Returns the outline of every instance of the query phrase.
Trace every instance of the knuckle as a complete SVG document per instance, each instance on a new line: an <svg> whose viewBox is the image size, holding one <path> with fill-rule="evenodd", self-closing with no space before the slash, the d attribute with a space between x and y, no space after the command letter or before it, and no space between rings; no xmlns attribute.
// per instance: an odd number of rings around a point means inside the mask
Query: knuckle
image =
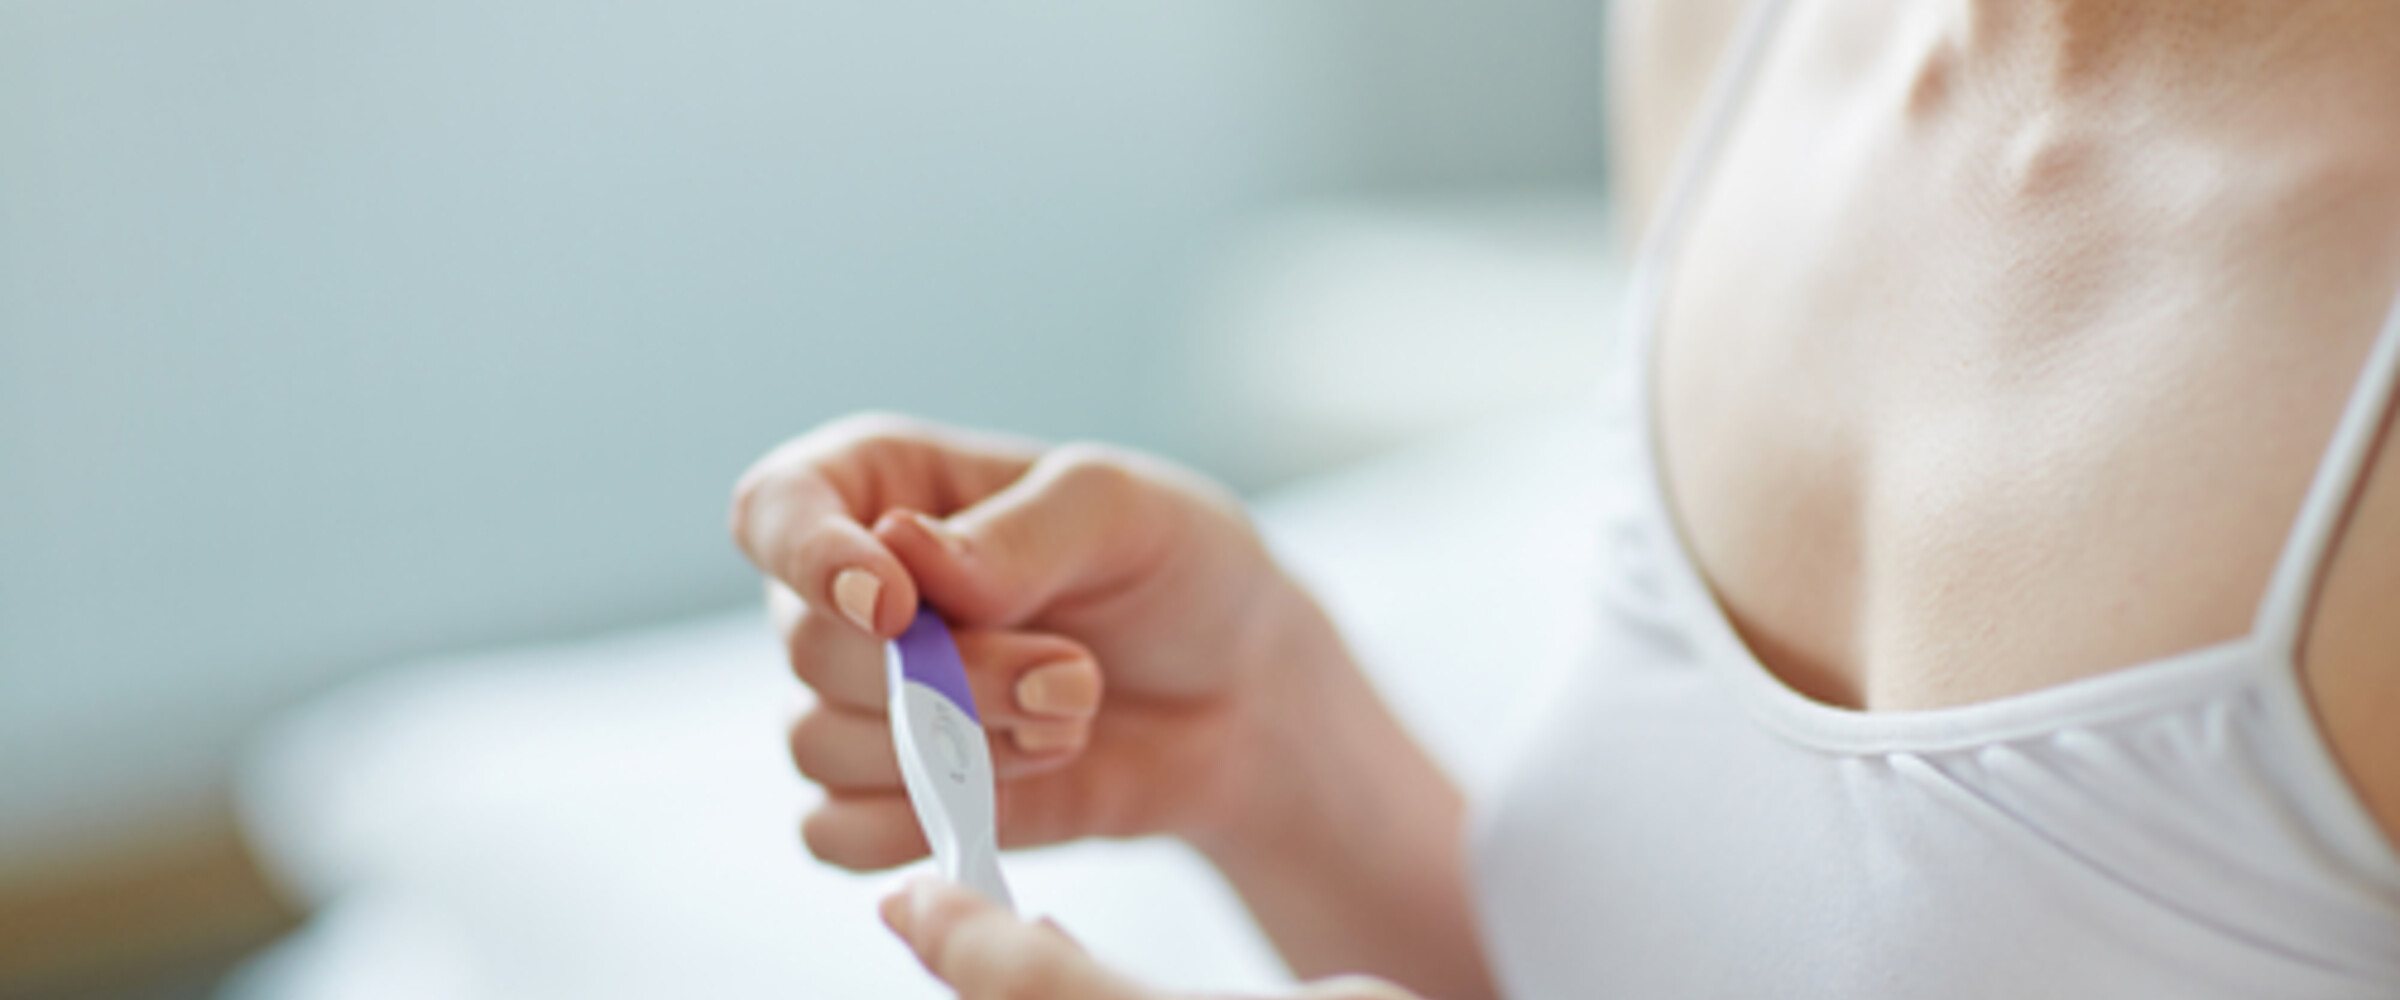
<svg viewBox="0 0 2400 1000"><path fill-rule="evenodd" d="M830 575L834 570L834 564L852 550L844 530L846 519L838 515L829 515L812 521L792 525L797 538L789 547L789 562L781 568L791 578L809 589L809 593L823 599L824 588L830 586Z"/></svg>
<svg viewBox="0 0 2400 1000"><path fill-rule="evenodd" d="M788 537L793 526L788 522L794 512L791 494L797 491L795 474L779 466L769 467L775 456L771 456L738 481L728 516L728 529L736 546L755 560L773 559ZM761 569L778 569L761 561Z"/></svg>
<svg viewBox="0 0 2400 1000"><path fill-rule="evenodd" d="M830 684L833 657L796 630L794 639L789 648L789 660L793 674L803 685L820 695L825 693Z"/></svg>
<svg viewBox="0 0 2400 1000"><path fill-rule="evenodd" d="M795 623L785 637L785 654L793 676L821 701L853 702L872 691L880 691L881 650L879 640L856 632L852 627L822 609L804 608L797 613Z"/></svg>
<svg viewBox="0 0 2400 1000"><path fill-rule="evenodd" d="M895 411L870 409L854 412L826 423L813 433L846 440L859 440L888 437L916 436L922 434L927 425L919 418Z"/></svg>
<svg viewBox="0 0 2400 1000"><path fill-rule="evenodd" d="M839 829L826 810L820 809L811 813L804 819L801 832L803 844L814 857L829 864L853 871L865 870L866 866L859 863L850 840L840 835Z"/></svg>
<svg viewBox="0 0 2400 1000"><path fill-rule="evenodd" d="M1060 476L1065 479L1090 482L1101 485L1129 483L1133 479L1137 460L1131 453L1117 446L1092 441L1074 441L1058 445L1049 451L1048 460L1060 470Z"/></svg>
<svg viewBox="0 0 2400 1000"><path fill-rule="evenodd" d="M783 485L849 453L923 439L933 432L931 425L920 419L889 411L863 411L827 421L776 446L749 466L736 480L728 521L736 542L751 538L763 500Z"/></svg>
<svg viewBox="0 0 2400 1000"><path fill-rule="evenodd" d="M727 515L727 528L732 539L739 546L747 547L752 541L760 496L772 474L766 467L768 459L762 459L760 463L753 466L737 480Z"/></svg>
<svg viewBox="0 0 2400 1000"><path fill-rule="evenodd" d="M811 710L794 723L789 734L790 752L794 766L802 776L819 785L828 785L828 738L825 713Z"/></svg>
<svg viewBox="0 0 2400 1000"><path fill-rule="evenodd" d="M1052 467L1052 486L1060 492L1073 495L1087 502L1100 502L1115 506L1128 502L1140 491L1143 481L1138 457L1123 449L1108 445L1086 442L1076 442L1059 446L1050 453L1047 460Z"/></svg>
<svg viewBox="0 0 2400 1000"><path fill-rule="evenodd" d="M888 750L876 744L889 739L880 730L863 729L832 711L813 710L794 722L788 737L793 765L803 778L833 793L865 791L882 787L881 768L874 763L878 757L888 756Z"/></svg>
<svg viewBox="0 0 2400 1000"><path fill-rule="evenodd" d="M923 856L927 852L921 843L913 845L891 831L854 812L845 816L840 806L822 805L805 817L800 836L811 855L824 862L851 872L870 872L883 871Z"/></svg>
<svg viewBox="0 0 2400 1000"><path fill-rule="evenodd" d="M871 450L925 440L932 432L932 426L922 419L891 411L870 410L856 413L834 420L811 432L807 437L822 452L851 452Z"/></svg>

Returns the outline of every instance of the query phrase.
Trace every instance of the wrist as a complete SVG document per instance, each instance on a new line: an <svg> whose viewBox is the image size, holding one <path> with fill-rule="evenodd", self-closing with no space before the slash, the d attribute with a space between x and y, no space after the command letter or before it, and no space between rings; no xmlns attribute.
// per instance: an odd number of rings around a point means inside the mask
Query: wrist
<svg viewBox="0 0 2400 1000"><path fill-rule="evenodd" d="M1321 731L1350 728L1361 696L1373 696L1330 620L1297 584L1281 578L1263 596L1255 620L1261 622L1242 658L1241 671L1247 679L1234 701L1234 723L1222 749L1212 801L1193 827L1179 832L1180 837L1221 867L1276 844L1291 844L1301 825L1315 821L1305 806L1313 797L1312 789L1339 767Z"/></svg>
<svg viewBox="0 0 2400 1000"><path fill-rule="evenodd" d="M1465 865L1465 804L1459 790L1419 746L1380 698L1314 602L1302 600L1312 624L1292 634L1283 659L1265 663L1254 700L1239 713L1243 727L1226 751L1225 793L1209 824L1183 834L1229 881L1295 972L1304 978L1359 971L1381 975L1430 995L1480 997L1492 994L1472 919Z"/></svg>
<svg viewBox="0 0 2400 1000"><path fill-rule="evenodd" d="M1397 843L1430 832L1449 839L1464 810L1456 787L1429 758L1381 698L1328 617L1302 588L1285 580L1289 596L1261 618L1275 622L1243 696L1235 735L1227 744L1217 803L1182 838L1230 875L1234 869L1314 864L1320 852L1357 852L1369 825L1375 827L1366 842L1414 849Z"/></svg>

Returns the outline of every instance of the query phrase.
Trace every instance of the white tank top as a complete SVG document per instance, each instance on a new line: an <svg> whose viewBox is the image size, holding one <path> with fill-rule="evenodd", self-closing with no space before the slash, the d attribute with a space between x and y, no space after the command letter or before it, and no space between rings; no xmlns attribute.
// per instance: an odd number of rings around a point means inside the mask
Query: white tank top
<svg viewBox="0 0 2400 1000"><path fill-rule="evenodd" d="M1683 548L1657 478L1647 395L1649 342L1680 227L1783 3L1767 0L1743 27L1639 266L1630 323L1631 356L1611 380L1599 457L1608 472L1590 644L1584 659L1557 681L1494 792L1477 805L1472 858L1487 947L1505 994L1517 1000L1560 998L2373 998L2400 998L2400 858L2347 784L2316 728L2294 661L2312 589L2373 445L2400 363L2400 304L2385 323L2246 637L2028 694L1936 711L1857 713L1805 699L1766 671L1737 637Z"/></svg>

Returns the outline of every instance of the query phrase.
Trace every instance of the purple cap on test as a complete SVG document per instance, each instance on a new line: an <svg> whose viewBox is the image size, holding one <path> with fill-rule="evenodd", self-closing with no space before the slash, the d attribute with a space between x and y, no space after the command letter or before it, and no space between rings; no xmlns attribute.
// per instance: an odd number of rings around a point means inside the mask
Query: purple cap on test
<svg viewBox="0 0 2400 1000"><path fill-rule="evenodd" d="M962 660L950 631L937 613L929 606L920 604L916 617L902 635L893 640L900 654L903 677L940 693L962 710L972 720L980 722L969 687Z"/></svg>

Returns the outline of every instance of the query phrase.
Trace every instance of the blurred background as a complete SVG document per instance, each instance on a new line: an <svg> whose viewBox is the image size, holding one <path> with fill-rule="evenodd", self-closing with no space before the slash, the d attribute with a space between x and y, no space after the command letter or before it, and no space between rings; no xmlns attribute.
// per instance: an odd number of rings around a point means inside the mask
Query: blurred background
<svg viewBox="0 0 2400 1000"><path fill-rule="evenodd" d="M267 862L240 790L266 731L395 665L660 625L747 606L757 586L723 535L727 489L751 458L819 421L870 406L1055 438L1101 438L1167 453L1259 495L1457 428L1579 393L1595 376L1616 275L1603 178L1600 0L1160 0L1151 3L859 4L798 0L425 0L401 5L272 0L8 0L0 3L0 997L208 997L259 950L308 921L312 898Z"/></svg>

